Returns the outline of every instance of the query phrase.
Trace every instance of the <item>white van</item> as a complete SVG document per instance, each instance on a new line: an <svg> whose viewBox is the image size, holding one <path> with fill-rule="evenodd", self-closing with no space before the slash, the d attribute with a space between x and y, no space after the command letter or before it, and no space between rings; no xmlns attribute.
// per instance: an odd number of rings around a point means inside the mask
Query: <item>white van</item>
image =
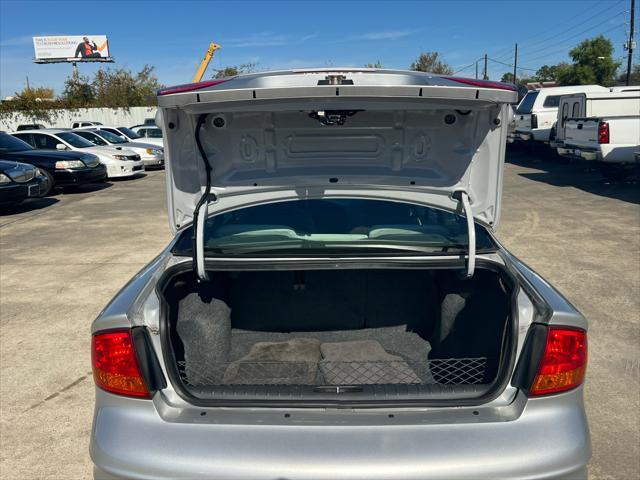
<svg viewBox="0 0 640 480"><path fill-rule="evenodd" d="M637 98L640 91L640 86L632 86L628 87L611 87L608 92L584 92L561 96L555 127L551 133L550 146L554 148L562 147L565 140L567 119L574 119L604 116L640 116L640 106L632 100Z"/></svg>
<svg viewBox="0 0 640 480"><path fill-rule="evenodd" d="M570 94L601 91L606 92L607 88L597 85L582 85L578 86L552 87L529 91L518 105L515 114L515 129L509 141L536 141L548 143L552 127L557 117L558 108L561 96Z"/></svg>

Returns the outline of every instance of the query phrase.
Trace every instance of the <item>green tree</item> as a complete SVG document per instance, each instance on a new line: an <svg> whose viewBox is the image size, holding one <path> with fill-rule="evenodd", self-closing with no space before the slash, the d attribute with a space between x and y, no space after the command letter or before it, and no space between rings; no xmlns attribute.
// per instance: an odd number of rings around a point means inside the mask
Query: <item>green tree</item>
<svg viewBox="0 0 640 480"><path fill-rule="evenodd" d="M632 67L630 78L630 85L640 85L640 64L637 64ZM617 79L617 83L621 85L626 85L626 66L620 73Z"/></svg>
<svg viewBox="0 0 640 480"><path fill-rule="evenodd" d="M61 99L73 107L81 107L91 105L95 98L94 91L88 77L79 75L76 71L72 75L65 80L64 88Z"/></svg>
<svg viewBox="0 0 640 480"><path fill-rule="evenodd" d="M536 80L542 82L553 81L557 81L559 76L571 66L565 62L562 62L556 65L544 65L537 70L535 74Z"/></svg>
<svg viewBox="0 0 640 480"><path fill-rule="evenodd" d="M216 79L231 77L238 75L247 73L251 73L255 71L257 64L255 63L248 63L235 66L230 66L222 68L223 69L214 70L213 78Z"/></svg>
<svg viewBox="0 0 640 480"><path fill-rule="evenodd" d="M98 106L102 107L119 108L126 108L134 106L142 106L155 104L155 92L161 87L154 73L154 67L145 65L142 70L135 75L132 74L130 70L122 69L101 69L97 71L91 84L95 95L94 103Z"/></svg>
<svg viewBox="0 0 640 480"><path fill-rule="evenodd" d="M378 59L375 63L368 63L364 65L364 68L373 68L378 69L383 68L381 63Z"/></svg>
<svg viewBox="0 0 640 480"><path fill-rule="evenodd" d="M54 92L53 88L45 87L32 87L24 88L21 93L16 93L16 96L24 100L31 99L35 101L48 100L53 100L54 96Z"/></svg>
<svg viewBox="0 0 640 480"><path fill-rule="evenodd" d="M417 71L449 75L453 73L453 70L449 64L444 60L439 52L422 52L419 56L410 66L410 70Z"/></svg>
<svg viewBox="0 0 640 480"><path fill-rule="evenodd" d="M500 81L506 83L515 83L513 73L509 72L507 72L503 74Z"/></svg>
<svg viewBox="0 0 640 480"><path fill-rule="evenodd" d="M613 54L614 50L612 42L600 34L599 36L585 40L572 49L569 54L573 61L573 64L562 70L557 73L557 81L562 85L598 84L605 86L613 85L615 80L615 75L620 63L613 60Z"/></svg>

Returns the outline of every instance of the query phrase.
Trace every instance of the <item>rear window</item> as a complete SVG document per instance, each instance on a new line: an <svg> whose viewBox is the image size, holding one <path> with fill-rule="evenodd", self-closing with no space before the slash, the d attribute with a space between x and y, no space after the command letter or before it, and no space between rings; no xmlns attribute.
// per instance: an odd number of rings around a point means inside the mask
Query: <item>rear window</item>
<svg viewBox="0 0 640 480"><path fill-rule="evenodd" d="M531 92L527 93L518 106L516 110L516 114L527 114L531 113L532 108L539 93L540 92L534 91L536 92Z"/></svg>
<svg viewBox="0 0 640 480"><path fill-rule="evenodd" d="M248 207L217 215L208 219L205 224L205 251L207 255L226 254L280 254L286 251L297 253L373 253L380 251L407 255L407 251L421 254L463 252L468 249L468 240L466 218L450 212L410 203L360 199L319 199L280 202ZM476 225L476 245L479 250L495 249L494 243L485 229ZM176 245L175 251L183 253L190 252L192 247L192 230L187 228Z"/></svg>
<svg viewBox="0 0 640 480"><path fill-rule="evenodd" d="M574 102L572 109L572 118L578 118L580 114L580 106L579 102Z"/></svg>
<svg viewBox="0 0 640 480"><path fill-rule="evenodd" d="M558 107L560 102L561 95L553 95L551 96L547 96L544 101L543 106L543 107L548 108Z"/></svg>

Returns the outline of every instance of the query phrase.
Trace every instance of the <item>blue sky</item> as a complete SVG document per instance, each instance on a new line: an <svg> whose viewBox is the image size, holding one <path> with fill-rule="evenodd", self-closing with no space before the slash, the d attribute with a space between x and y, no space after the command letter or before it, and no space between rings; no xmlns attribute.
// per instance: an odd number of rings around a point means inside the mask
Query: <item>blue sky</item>
<svg viewBox="0 0 640 480"><path fill-rule="evenodd" d="M115 66L138 71L145 63L155 65L160 82L168 85L189 82L210 41L221 44L209 68L208 75L216 68L243 63L256 63L259 70L315 66L358 66L379 60L387 68L407 68L421 51L439 51L457 71L473 64L458 74L475 76L474 62L486 52L493 59L509 64L513 63L513 43L519 42L519 66L533 68L567 59L567 52L582 39L603 33L614 42L616 59L625 55L622 46L628 33L630 0L480 1L470 0L428 1L324 0L291 2L281 1L239 1L231 2L160 0L152 1L18 1L0 0L0 96L4 97L22 89L27 75L32 86L52 86L59 93L72 65L38 65L33 63L32 36L108 34L111 53L116 60ZM489 63L489 78L499 80L502 74L513 69L493 61ZM81 74L92 75L97 66L85 64L79 66Z"/></svg>

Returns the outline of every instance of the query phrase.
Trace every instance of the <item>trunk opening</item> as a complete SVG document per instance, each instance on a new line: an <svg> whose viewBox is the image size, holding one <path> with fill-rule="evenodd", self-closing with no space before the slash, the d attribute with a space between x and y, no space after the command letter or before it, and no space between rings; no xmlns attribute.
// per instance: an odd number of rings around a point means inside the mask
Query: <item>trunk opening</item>
<svg viewBox="0 0 640 480"><path fill-rule="evenodd" d="M414 403L474 404L500 394L512 365L516 315L514 306L515 286L509 274L481 263L471 279L461 278L459 269L374 268L317 270L313 269L208 271L209 282L198 282L195 273L187 268L167 272L158 287L161 299L161 336L167 371L176 390L184 398L195 405L244 404L353 404L364 405Z"/></svg>

